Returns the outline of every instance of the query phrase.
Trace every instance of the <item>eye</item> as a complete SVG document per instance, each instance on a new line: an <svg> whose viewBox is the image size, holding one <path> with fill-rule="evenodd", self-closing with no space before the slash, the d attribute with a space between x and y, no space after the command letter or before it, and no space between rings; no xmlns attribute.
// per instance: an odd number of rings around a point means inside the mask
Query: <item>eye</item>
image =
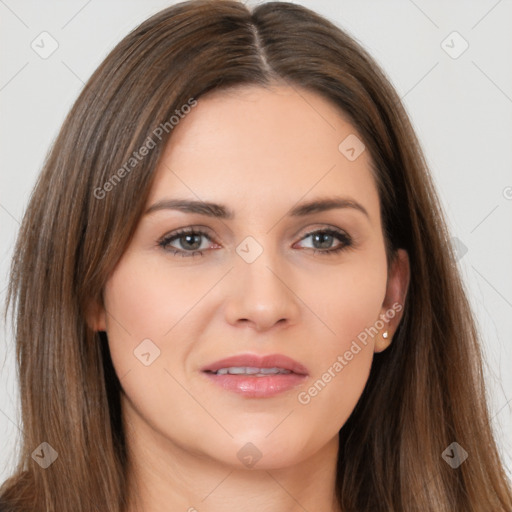
<svg viewBox="0 0 512 512"><path fill-rule="evenodd" d="M208 248L208 246L202 248L201 238L204 237L211 241L211 239L207 233L201 229L191 228L185 228L164 236L163 238L158 241L158 246L162 247L165 250L171 252L175 255L179 255L186 257L197 255L202 256L203 254L203 250ZM171 245L174 241L178 241L179 248Z"/></svg>
<svg viewBox="0 0 512 512"><path fill-rule="evenodd" d="M208 233L203 230L196 228L185 228L164 236L156 243L163 249L176 255L187 257L198 255L203 257L203 251L209 248L209 243L204 246L201 239L205 238L212 243L212 240ZM324 255L328 254L333 255L349 248L353 245L353 241L348 235L341 231L331 228L313 231L308 233L300 240L305 240L312 237L313 247L305 247L305 249L313 249L314 254L319 253ZM337 239L338 245L331 247Z"/></svg>
<svg viewBox="0 0 512 512"><path fill-rule="evenodd" d="M306 247L308 248L312 248L314 253L327 254L331 255L350 248L353 244L352 239L346 234L341 231L330 228L329 229L325 229L313 231L305 235L302 240L312 237L313 247ZM339 244L332 248L332 245L335 240L338 240Z"/></svg>

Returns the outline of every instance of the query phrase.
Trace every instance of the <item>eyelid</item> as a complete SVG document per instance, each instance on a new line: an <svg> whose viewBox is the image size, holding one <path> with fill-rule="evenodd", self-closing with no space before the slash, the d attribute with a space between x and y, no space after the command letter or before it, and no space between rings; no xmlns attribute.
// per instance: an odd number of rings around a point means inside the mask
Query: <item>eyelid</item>
<svg viewBox="0 0 512 512"><path fill-rule="evenodd" d="M168 242L174 239L179 239L179 238L188 234L198 234L205 237L212 243L216 243L215 238L209 233L211 230L204 226L188 226L183 228L179 228L171 231L165 234L157 240L157 245L161 245L165 242L169 243Z"/></svg>
<svg viewBox="0 0 512 512"><path fill-rule="evenodd" d="M330 230L338 232L349 236L347 231L332 224L326 223L316 223L311 227L299 230L295 236L300 236L302 238L306 236L310 235L319 231L326 231Z"/></svg>
<svg viewBox="0 0 512 512"><path fill-rule="evenodd" d="M191 233L199 234L200 233L207 237L212 242L216 242L215 236L211 234L212 230L208 226L200 225L190 225L170 231L159 238L158 242L175 237L179 235ZM302 228L294 233L293 238L301 237L299 241L306 237L316 233L319 231L327 231L331 230L343 235L350 239L355 238L345 230L331 224L325 223L318 223L308 228ZM305 229L304 233L300 234Z"/></svg>

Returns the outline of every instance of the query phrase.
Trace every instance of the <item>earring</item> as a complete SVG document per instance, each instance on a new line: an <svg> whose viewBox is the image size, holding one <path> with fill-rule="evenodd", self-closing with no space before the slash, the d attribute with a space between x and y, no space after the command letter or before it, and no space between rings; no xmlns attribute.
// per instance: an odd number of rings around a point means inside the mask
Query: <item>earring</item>
<svg viewBox="0 0 512 512"><path fill-rule="evenodd" d="M383 338L386 339L388 338L388 331L384 331L382 335Z"/></svg>

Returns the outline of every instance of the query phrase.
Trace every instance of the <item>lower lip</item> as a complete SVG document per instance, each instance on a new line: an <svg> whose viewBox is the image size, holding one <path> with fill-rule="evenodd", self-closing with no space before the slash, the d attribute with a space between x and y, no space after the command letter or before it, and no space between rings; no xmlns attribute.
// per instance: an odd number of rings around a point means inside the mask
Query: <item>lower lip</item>
<svg viewBox="0 0 512 512"><path fill-rule="evenodd" d="M220 375L212 373L203 372L210 380L224 389L230 391L241 394L249 398L262 398L271 397L283 392L287 391L303 383L307 376L293 373L287 374L277 374L258 377L247 375L236 375L226 374Z"/></svg>

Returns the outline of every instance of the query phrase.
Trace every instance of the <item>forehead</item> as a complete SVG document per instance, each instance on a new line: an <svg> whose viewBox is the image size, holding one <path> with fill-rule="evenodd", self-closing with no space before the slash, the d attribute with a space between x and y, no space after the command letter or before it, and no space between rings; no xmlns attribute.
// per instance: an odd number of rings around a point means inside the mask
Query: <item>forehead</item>
<svg viewBox="0 0 512 512"><path fill-rule="evenodd" d="M200 98L196 107L183 117L175 127L159 163L149 202L176 196L228 204L233 211L260 212L267 208L292 206L301 199L333 194L353 197L363 204L373 220L378 221L379 203L377 190L371 171L371 160L356 129L332 102L313 92L296 87L276 86L269 88L257 86L244 86L231 89L215 91Z"/></svg>

